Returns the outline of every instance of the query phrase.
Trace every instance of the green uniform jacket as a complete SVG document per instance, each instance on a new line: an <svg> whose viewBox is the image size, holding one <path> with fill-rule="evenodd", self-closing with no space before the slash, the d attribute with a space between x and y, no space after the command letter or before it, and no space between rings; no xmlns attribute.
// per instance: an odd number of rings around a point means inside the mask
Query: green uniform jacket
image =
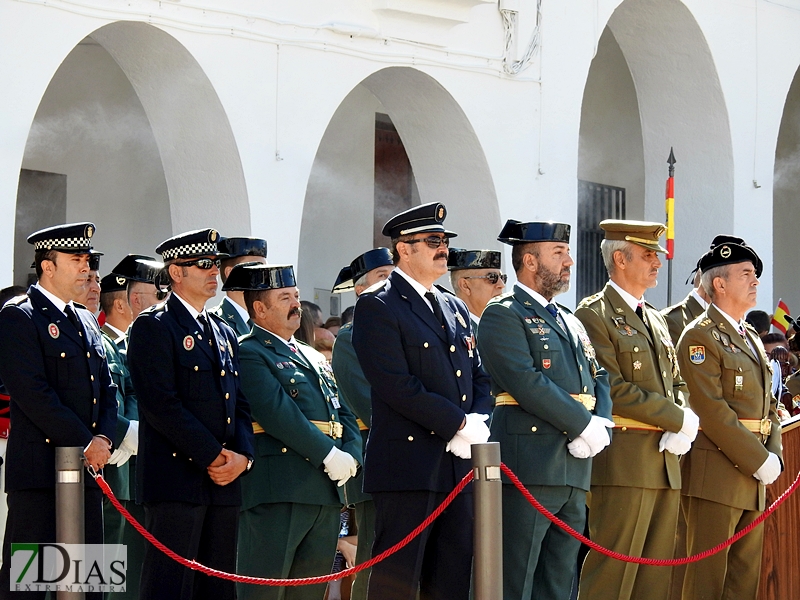
<svg viewBox="0 0 800 600"><path fill-rule="evenodd" d="M575 314L583 323L596 351L598 362L608 371L614 415L642 422L672 432L679 432L684 422L681 408L688 394L678 368L676 353L663 317L653 306L645 303L644 314L650 325L650 331L612 286L607 284L601 292L582 301ZM616 427L611 445L594 458L592 484L635 487L651 489L681 489L681 478L678 457L670 452L659 452L658 445L663 432L621 428Z"/></svg>
<svg viewBox="0 0 800 600"><path fill-rule="evenodd" d="M116 443L120 445L126 434L131 420L138 420L138 406L135 394L131 383L130 374L124 362L123 357L113 338L107 334L109 330L102 328L101 335L112 380L117 386L116 398L118 410L116 436ZM121 466L107 465L104 469L104 476L119 500L129 500L133 499L130 483L130 460Z"/></svg>
<svg viewBox="0 0 800 600"><path fill-rule="evenodd" d="M757 358L742 338L715 306L711 305L698 321L684 332L678 347L678 356L682 372L690 390L691 407L699 417L701 429L693 446L682 462L684 481L682 494L708 500L741 509L763 511L765 507L765 486L752 476L773 451L782 461L781 429L776 410L777 402L771 392L771 372L762 344L754 330L747 325L748 338L759 354ZM767 417L772 421L772 430L766 442L740 424L739 419L762 419Z"/></svg>
<svg viewBox="0 0 800 600"><path fill-rule="evenodd" d="M508 392L520 406L495 406L491 427L491 441L500 441L503 460L526 485L571 486L588 491L591 479L592 460L574 458L567 449L567 444L584 430L593 414L611 419L611 402L607 372L596 362L592 345L581 323L564 306L558 306L570 332L565 332L549 311L516 285L514 291L492 299L482 314L479 327L478 347L484 366L491 376L493 396ZM585 394L596 396L596 406L592 413L569 394Z"/></svg>
<svg viewBox="0 0 800 600"><path fill-rule="evenodd" d="M690 292L682 302L666 308L661 311L667 323L670 335L674 345L677 346L680 336L687 325L693 321L703 313L704 309L696 299Z"/></svg>
<svg viewBox="0 0 800 600"><path fill-rule="evenodd" d="M364 375L357 358L352 342L352 323L347 323L340 328L334 345L331 363L339 391L339 398L368 429L363 429L359 426L362 440L362 448L366 447L372 413L371 402L371 388ZM346 483L348 502L353 504L372 499L369 494L362 491L363 481L363 470L360 470L358 475Z"/></svg>
<svg viewBox="0 0 800 600"><path fill-rule="evenodd" d="M248 334L250 332L252 323L249 320L245 322L231 300L226 296L220 304L209 311L221 318L232 328L238 337Z"/></svg>
<svg viewBox="0 0 800 600"><path fill-rule="evenodd" d="M240 340L241 388L250 404L253 418L266 431L255 435L255 460L250 475L242 480L242 511L264 503L284 502L317 505L341 505L346 503L344 488L336 485L324 471L323 460L334 445L352 456L362 465L362 442L354 416L346 406L335 408L334 404L338 404L337 391L332 372L324 356L307 345L298 342L301 352L293 353L285 342L260 327L254 327L252 332ZM340 422L344 428L342 437L335 440L319 430L310 420Z"/></svg>

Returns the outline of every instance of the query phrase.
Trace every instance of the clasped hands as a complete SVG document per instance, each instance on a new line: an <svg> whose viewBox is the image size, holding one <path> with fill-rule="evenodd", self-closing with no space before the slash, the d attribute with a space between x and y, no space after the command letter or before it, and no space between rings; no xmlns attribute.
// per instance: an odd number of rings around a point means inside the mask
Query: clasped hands
<svg viewBox="0 0 800 600"><path fill-rule="evenodd" d="M490 416L478 413L468 413L465 418L461 428L457 432L455 436L447 443L446 450L463 459L471 459L471 444L484 443L488 441L491 432L485 422Z"/></svg>
<svg viewBox="0 0 800 600"><path fill-rule="evenodd" d="M606 418L595 415L592 415L590 421L580 435L567 444L567 448L571 455L580 459L590 458L594 456L610 444L610 438L607 429L615 426L614 422Z"/></svg>
<svg viewBox="0 0 800 600"><path fill-rule="evenodd" d="M207 468L207 472L214 483L221 486L225 486L235 480L247 467L249 460L246 456L227 449L223 448L220 453Z"/></svg>

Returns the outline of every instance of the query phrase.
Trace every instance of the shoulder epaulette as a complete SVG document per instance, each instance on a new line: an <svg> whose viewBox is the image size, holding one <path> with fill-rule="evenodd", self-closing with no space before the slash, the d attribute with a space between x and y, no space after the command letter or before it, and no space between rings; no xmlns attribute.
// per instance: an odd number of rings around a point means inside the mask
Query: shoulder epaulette
<svg viewBox="0 0 800 600"><path fill-rule="evenodd" d="M368 293L375 293L383 289L387 282L387 280L382 280L377 282L362 292L362 295Z"/></svg>
<svg viewBox="0 0 800 600"><path fill-rule="evenodd" d="M454 292L453 292L447 288L438 284L434 284L434 288L435 287L440 291L446 294L451 296L455 296Z"/></svg>
<svg viewBox="0 0 800 600"><path fill-rule="evenodd" d="M88 310L86 306L77 302L73 301L73 305L78 308L86 310Z"/></svg>
<svg viewBox="0 0 800 600"><path fill-rule="evenodd" d="M353 323L351 322L349 322L345 324L340 326L339 331L345 331L351 329L352 329Z"/></svg>
<svg viewBox="0 0 800 600"><path fill-rule="evenodd" d="M709 318L705 318L698 323L698 326L703 327L705 327L711 324L713 324L713 320Z"/></svg>
<svg viewBox="0 0 800 600"><path fill-rule="evenodd" d="M603 292L599 292L595 294L585 298L579 303L578 308L584 307L589 305L601 298Z"/></svg>
<svg viewBox="0 0 800 600"><path fill-rule="evenodd" d="M2 306L11 305L18 306L24 302L28 299L28 295L22 295L11 298Z"/></svg>

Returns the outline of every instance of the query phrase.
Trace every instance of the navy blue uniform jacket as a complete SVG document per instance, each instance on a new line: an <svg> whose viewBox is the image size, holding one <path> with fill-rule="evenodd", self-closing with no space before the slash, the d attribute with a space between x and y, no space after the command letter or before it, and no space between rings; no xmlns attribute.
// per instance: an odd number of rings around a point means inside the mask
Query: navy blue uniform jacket
<svg viewBox="0 0 800 600"><path fill-rule="evenodd" d="M357 301L353 329L353 343L362 369L371 386L372 419L365 457L364 492L419 490L449 493L470 468L470 461L461 459L446 451L446 444L457 432L467 413L491 414L490 379L483 369L476 349L466 306L454 296L434 288L447 324L442 327L424 300L401 275L395 272L385 281L362 294Z"/></svg>
<svg viewBox="0 0 800 600"><path fill-rule="evenodd" d="M11 397L11 431L8 442L6 466L6 490L10 492L28 489L53 488L55 483L55 447L86 447L95 435L103 435L114 442L117 421L116 388L111 379L97 321L89 311L77 305L75 311L83 326L85 340L67 318L36 287L30 286L26 298L14 299L0 311L0 375ZM91 477L84 477L87 486L97 486Z"/></svg>
<svg viewBox="0 0 800 600"><path fill-rule="evenodd" d="M241 505L241 491L238 479L224 487L213 483L206 470L224 448L253 458L253 431L249 406L240 389L237 336L223 320L209 313L214 336L214 347L210 346L200 326L175 295L139 315L131 328L128 351L128 364L139 404L139 449L136 466L137 502L177 501L205 505Z"/></svg>

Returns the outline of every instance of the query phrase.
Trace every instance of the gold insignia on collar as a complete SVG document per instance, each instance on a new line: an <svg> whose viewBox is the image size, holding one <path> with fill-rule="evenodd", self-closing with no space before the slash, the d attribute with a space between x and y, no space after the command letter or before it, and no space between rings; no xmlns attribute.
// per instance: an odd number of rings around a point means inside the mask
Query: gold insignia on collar
<svg viewBox="0 0 800 600"><path fill-rule="evenodd" d="M528 300L524 301L524 305L529 306L533 305L528 301L526 301Z"/></svg>
<svg viewBox="0 0 800 600"><path fill-rule="evenodd" d="M620 314L624 313L624 309L620 308L616 308L616 312Z"/></svg>

